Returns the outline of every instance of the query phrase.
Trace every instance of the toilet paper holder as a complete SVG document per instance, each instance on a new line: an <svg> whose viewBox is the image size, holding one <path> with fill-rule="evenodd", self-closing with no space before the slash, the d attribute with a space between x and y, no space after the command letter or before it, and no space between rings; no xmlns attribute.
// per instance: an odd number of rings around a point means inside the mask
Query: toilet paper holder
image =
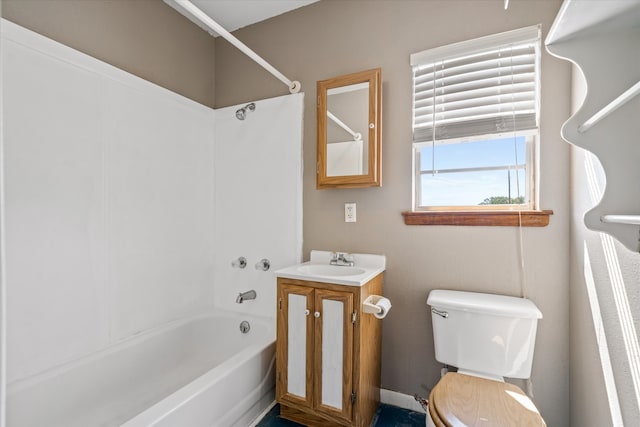
<svg viewBox="0 0 640 427"><path fill-rule="evenodd" d="M389 300L379 295L371 295L363 301L363 313L382 315L381 314L387 315L386 314L391 307L390 302L387 310L377 304L382 300Z"/></svg>

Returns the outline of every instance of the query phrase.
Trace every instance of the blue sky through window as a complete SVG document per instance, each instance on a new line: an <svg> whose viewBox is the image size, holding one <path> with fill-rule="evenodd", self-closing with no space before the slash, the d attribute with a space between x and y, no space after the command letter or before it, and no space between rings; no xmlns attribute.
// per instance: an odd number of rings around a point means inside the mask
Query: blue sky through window
<svg viewBox="0 0 640 427"><path fill-rule="evenodd" d="M435 158L432 158L433 148L430 144L420 148L420 171L431 171L434 162L436 173L422 173L420 179L420 205L425 206L477 206L487 198L502 196L514 199L520 195L526 197L526 173L524 169L518 170L516 180L516 170L507 170L508 166L514 167L516 163L523 165L527 164L526 153L526 137L520 136L489 140L453 143L435 143ZM492 170L446 172L452 169L470 169L484 167L504 167L504 169Z"/></svg>

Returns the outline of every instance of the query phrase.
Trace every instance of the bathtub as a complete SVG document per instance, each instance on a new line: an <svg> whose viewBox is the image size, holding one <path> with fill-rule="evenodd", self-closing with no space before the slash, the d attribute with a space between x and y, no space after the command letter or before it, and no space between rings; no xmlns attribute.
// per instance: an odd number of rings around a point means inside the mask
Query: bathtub
<svg viewBox="0 0 640 427"><path fill-rule="evenodd" d="M9 384L7 396L7 423L9 427L36 426L40 427L153 426L189 427L194 426L248 426L274 400L275 320L230 313L216 313L173 322L161 328L139 334L107 349L24 380ZM251 330L247 334L240 332L240 323L245 320L249 322Z"/></svg>

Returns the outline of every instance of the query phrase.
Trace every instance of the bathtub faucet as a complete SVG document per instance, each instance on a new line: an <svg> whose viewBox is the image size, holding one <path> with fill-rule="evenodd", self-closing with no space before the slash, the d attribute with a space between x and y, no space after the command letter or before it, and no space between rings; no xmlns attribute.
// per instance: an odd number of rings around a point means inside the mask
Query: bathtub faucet
<svg viewBox="0 0 640 427"><path fill-rule="evenodd" d="M236 303L240 304L244 302L246 300L251 300L256 299L256 294L255 290L251 290L243 293L239 293L236 299Z"/></svg>

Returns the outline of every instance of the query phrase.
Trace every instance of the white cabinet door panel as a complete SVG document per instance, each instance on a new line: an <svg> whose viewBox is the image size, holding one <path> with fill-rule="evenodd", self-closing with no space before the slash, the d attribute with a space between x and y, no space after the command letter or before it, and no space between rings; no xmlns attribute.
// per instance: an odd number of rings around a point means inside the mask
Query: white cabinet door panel
<svg viewBox="0 0 640 427"><path fill-rule="evenodd" d="M345 291L338 291L323 289L316 289L314 301L315 308L319 313L315 327L315 370L314 407L319 411L340 419L351 420L352 407L351 396L353 389L353 332L354 326L352 322L353 306L353 293Z"/></svg>
<svg viewBox="0 0 640 427"><path fill-rule="evenodd" d="M307 342L306 331L306 315L307 297L303 295L288 294L288 341L287 356L288 360L287 373L287 393L306 398L306 360L307 356L306 351Z"/></svg>
<svg viewBox="0 0 640 427"><path fill-rule="evenodd" d="M323 333L322 342L322 396L321 400L322 404L334 407L338 409L342 409L342 388L343 366L343 343L344 303L340 301L330 300L324 300L322 303L323 307L322 326Z"/></svg>

